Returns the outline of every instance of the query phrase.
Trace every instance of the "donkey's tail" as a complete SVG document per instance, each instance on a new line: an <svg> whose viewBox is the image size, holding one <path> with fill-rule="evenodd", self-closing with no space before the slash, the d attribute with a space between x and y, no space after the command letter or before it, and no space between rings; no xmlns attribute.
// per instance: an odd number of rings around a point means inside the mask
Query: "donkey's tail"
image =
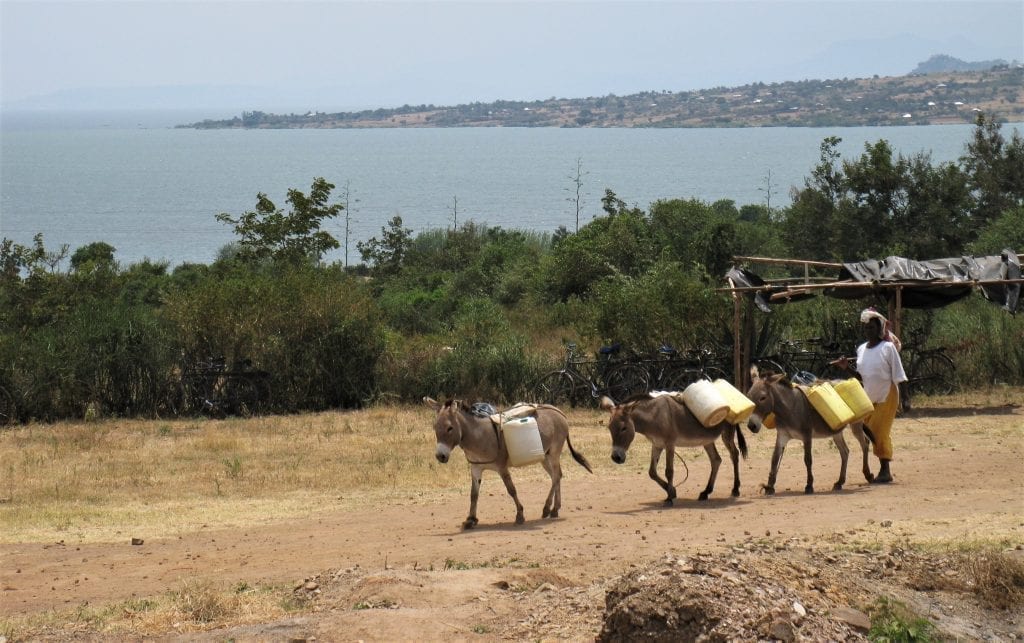
<svg viewBox="0 0 1024 643"><path fill-rule="evenodd" d="M862 423L861 427L864 434L867 438L870 444L874 445L876 443L876 439L872 432L867 425Z"/></svg>
<svg viewBox="0 0 1024 643"><path fill-rule="evenodd" d="M584 456L573 448L571 441L567 434L566 439L568 447L573 458L575 460L589 472L593 473L592 467Z"/></svg>
<svg viewBox="0 0 1024 643"><path fill-rule="evenodd" d="M737 424L735 433L737 438L738 446L740 452L744 460L748 458L748 447L740 424Z"/></svg>

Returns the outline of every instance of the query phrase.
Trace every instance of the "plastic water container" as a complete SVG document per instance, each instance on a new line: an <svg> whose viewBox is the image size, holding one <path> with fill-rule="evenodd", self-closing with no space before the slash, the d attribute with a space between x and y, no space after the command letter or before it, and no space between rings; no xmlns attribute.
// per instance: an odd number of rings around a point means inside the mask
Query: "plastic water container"
<svg viewBox="0 0 1024 643"><path fill-rule="evenodd" d="M755 408L755 404L741 392L725 379L720 378L713 381L715 387L725 400L729 407L729 412L725 420L732 424L737 424L745 422L750 416Z"/></svg>
<svg viewBox="0 0 1024 643"><path fill-rule="evenodd" d="M874 410L874 405L866 393L860 381L855 378L850 378L834 384L833 387L854 413L854 419L851 421L859 421L872 414Z"/></svg>
<svg viewBox="0 0 1024 643"><path fill-rule="evenodd" d="M544 460L545 454L537 422L533 416L506 421L502 426L502 432L509 457L510 466L524 466L534 464Z"/></svg>
<svg viewBox="0 0 1024 643"><path fill-rule="evenodd" d="M807 388L805 392L814 409L819 413L832 430L838 430L853 421L854 413L839 395L829 382L821 382L811 387Z"/></svg>
<svg viewBox="0 0 1024 643"><path fill-rule="evenodd" d="M730 409L729 404L711 381L705 380L699 380L687 386L682 393L683 400L687 407L704 427L712 427L724 421L728 416Z"/></svg>

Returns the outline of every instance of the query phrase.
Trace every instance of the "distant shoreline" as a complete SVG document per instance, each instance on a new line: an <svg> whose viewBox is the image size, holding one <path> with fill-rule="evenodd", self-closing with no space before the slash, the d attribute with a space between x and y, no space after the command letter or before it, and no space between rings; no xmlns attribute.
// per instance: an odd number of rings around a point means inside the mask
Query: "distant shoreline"
<svg viewBox="0 0 1024 643"><path fill-rule="evenodd" d="M421 105L353 112L288 114L248 111L228 119L209 119L175 126L194 129L345 129L489 127L630 128L859 127L958 124L972 124L982 112L1001 122L1024 122L1024 68L1008 65L984 71L946 72L883 78L799 81L682 92L663 91L576 99L551 99L536 101L500 101L449 106Z"/></svg>

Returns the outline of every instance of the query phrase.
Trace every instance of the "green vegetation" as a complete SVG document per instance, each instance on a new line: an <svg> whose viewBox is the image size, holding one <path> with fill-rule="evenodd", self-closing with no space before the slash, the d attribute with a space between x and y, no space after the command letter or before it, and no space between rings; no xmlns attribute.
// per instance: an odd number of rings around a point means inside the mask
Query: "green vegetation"
<svg viewBox="0 0 1024 643"><path fill-rule="evenodd" d="M922 643L937 640L937 628L929 621L915 614L904 604L881 596L870 609L872 620L872 626L868 634L869 640L878 643Z"/></svg>
<svg viewBox="0 0 1024 643"><path fill-rule="evenodd" d="M255 211L217 216L239 236L211 265L140 263L120 267L110 244L96 243L74 250L46 248L40 235L27 247L5 239L0 244L0 417L18 421L107 416L172 417L180 413L182 371L216 355L231 364L247 361L270 374L268 411L289 412L355 407L383 400L409 401L452 394L504 403L526 398L536 377L561 361L566 340L592 349L615 341L642 353L668 342L680 348L710 345L727 352L732 341L732 301L717 290L734 256L769 256L832 261L901 256L923 259L1024 249L1024 140L1016 133L1007 139L996 122L981 116L959 162L934 164L926 154L896 158L886 140L866 145L861 157L841 160L834 137L823 140L820 160L786 209L679 198L658 201L647 210L627 206L609 189L602 200L604 214L573 232L562 229L553 234L480 226L470 221L455 229L413 235L396 216L377 237L357 245L364 263L349 267L321 262L322 253L339 245L320 225L345 211L330 199L334 185L318 177L308 194L292 189L285 212L260 193ZM904 333L918 332L953 350L962 384L1020 384L1024 378L1024 329L1020 321L973 296L943 310L906 312ZM848 332L856 310L869 302L819 299L813 303L780 307L751 330L761 350L784 338L830 336L852 347L856 337ZM227 474L242 476L241 462L225 462ZM779 268L764 277L791 276Z"/></svg>

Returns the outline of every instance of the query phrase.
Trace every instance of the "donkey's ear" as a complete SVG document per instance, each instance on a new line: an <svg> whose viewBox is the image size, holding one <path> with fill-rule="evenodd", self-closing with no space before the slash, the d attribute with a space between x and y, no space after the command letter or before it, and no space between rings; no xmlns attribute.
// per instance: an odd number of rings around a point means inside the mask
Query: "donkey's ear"
<svg viewBox="0 0 1024 643"><path fill-rule="evenodd" d="M599 407L603 410L608 411L609 413L613 411L616 405L613 400L606 396L602 396L599 403Z"/></svg>
<svg viewBox="0 0 1024 643"><path fill-rule="evenodd" d="M758 365L751 365L750 369L750 373L751 379L757 379L759 376L759 370L757 366Z"/></svg>
<svg viewBox="0 0 1024 643"><path fill-rule="evenodd" d="M424 397L423 402L429 407L436 412L440 411L441 407L440 403L429 397Z"/></svg>
<svg viewBox="0 0 1024 643"><path fill-rule="evenodd" d="M768 378L769 382L773 384L786 379L786 373L779 373L777 374L771 374Z"/></svg>

